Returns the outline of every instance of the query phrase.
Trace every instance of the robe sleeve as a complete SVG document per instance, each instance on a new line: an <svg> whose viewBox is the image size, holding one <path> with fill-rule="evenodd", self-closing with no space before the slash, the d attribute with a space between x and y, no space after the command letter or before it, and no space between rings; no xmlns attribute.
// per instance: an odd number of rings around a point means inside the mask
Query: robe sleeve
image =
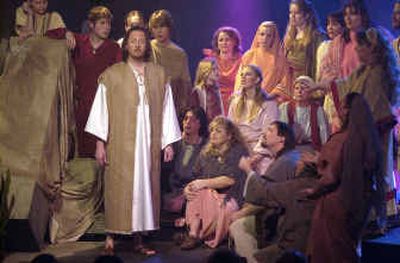
<svg viewBox="0 0 400 263"><path fill-rule="evenodd" d="M179 124L177 119L172 93L170 84L167 84L165 90L165 94L163 108L162 130L162 134L161 143L163 149L168 145L173 143L181 139L181 133Z"/></svg>
<svg viewBox="0 0 400 263"><path fill-rule="evenodd" d="M322 107L318 107L317 116L318 123L319 127L319 131L322 145L323 144L327 142L329 134L329 130L328 126L327 119L326 115Z"/></svg>
<svg viewBox="0 0 400 263"><path fill-rule="evenodd" d="M85 129L85 131L93 135L106 142L108 138L109 126L109 117L107 103L106 91L106 87L104 84L100 83L97 90L92 106L88 119Z"/></svg>

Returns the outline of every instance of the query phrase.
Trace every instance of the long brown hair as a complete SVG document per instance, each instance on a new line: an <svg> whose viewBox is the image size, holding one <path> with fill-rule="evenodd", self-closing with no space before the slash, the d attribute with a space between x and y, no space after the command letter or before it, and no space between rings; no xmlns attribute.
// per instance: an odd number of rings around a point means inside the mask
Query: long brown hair
<svg viewBox="0 0 400 263"><path fill-rule="evenodd" d="M227 144L228 147L218 147L214 145L209 141L204 147L201 153L204 156L213 156L221 158L223 160L226 154L232 147L236 145L240 145L246 148L246 145L241 133L237 126L233 122L227 118L223 116L216 116L213 120L209 125L209 131L211 135L212 130L218 127L222 127L231 137Z"/></svg>
<svg viewBox="0 0 400 263"><path fill-rule="evenodd" d="M317 31L321 31L319 24L318 17L313 6L312 5L311 1L307 0L291 0L290 5L297 5L299 9L307 20L307 24L304 33L304 38L299 41L299 42L302 47L306 47L312 40L314 32ZM288 22L286 33L284 37L284 46L286 50L291 50L295 42L296 35L298 30Z"/></svg>

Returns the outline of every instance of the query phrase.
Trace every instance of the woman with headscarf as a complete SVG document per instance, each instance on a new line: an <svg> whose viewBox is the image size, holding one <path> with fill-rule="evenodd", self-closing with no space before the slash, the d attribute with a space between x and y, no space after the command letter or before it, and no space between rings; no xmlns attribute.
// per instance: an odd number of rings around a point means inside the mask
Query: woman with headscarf
<svg viewBox="0 0 400 263"><path fill-rule="evenodd" d="M345 97L342 114L343 122L341 130L332 136L322 148L316 163L318 173L321 177L316 187L308 189L304 191L309 198L317 198L318 200L313 216L308 245L308 254L310 262L358 262L357 247L361 239L361 234L368 218L369 212L373 202L384 198L383 190L382 155L378 133L369 106L360 93L351 93ZM312 161L311 157L308 161Z"/></svg>
<svg viewBox="0 0 400 263"><path fill-rule="evenodd" d="M287 65L278 31L277 25L272 21L264 21L259 25L250 49L243 55L242 60L241 67L251 64L258 66L262 70L263 80L260 87L269 94L274 93L274 90L282 80L283 77L286 72L286 67ZM240 81L241 75L240 75L240 69L235 83L235 91L238 91L240 87Z"/></svg>

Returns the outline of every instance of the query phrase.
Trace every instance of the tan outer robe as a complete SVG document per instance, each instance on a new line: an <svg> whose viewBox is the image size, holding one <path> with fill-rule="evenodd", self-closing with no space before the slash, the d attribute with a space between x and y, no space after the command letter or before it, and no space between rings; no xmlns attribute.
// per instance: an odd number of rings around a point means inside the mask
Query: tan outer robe
<svg viewBox="0 0 400 263"><path fill-rule="evenodd" d="M159 45L155 40L151 40L152 52L152 58L154 62L164 67L166 73L170 79L171 86L174 100L175 108L178 116L183 109L189 105L189 96L191 92L192 88L191 81L188 64L188 58L185 51L175 43L171 42L166 46Z"/></svg>
<svg viewBox="0 0 400 263"><path fill-rule="evenodd" d="M104 84L107 88L107 106L109 110L109 133L107 145L107 156L109 164L106 168L105 173L105 205L106 231L116 233L131 234L132 215L133 177L135 154L135 140L137 107L139 100L138 89L136 80L131 69L127 63L122 62L109 67L100 77L99 82ZM159 66L150 62L145 65L145 81L146 93L150 110L151 142L151 173L150 178L151 182L154 220L157 228L159 226L160 204L160 166L161 140L163 105L165 90L167 79L163 69Z"/></svg>

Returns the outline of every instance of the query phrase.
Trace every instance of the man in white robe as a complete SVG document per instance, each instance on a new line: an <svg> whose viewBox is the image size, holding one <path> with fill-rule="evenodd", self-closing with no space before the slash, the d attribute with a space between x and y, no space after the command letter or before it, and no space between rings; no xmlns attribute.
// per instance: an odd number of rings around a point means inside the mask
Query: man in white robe
<svg viewBox="0 0 400 263"><path fill-rule="evenodd" d="M99 85L85 130L94 135L99 139L96 144L96 158L99 164L105 167L105 220L107 236L105 246L106 252L112 252L114 247L112 234L129 234L136 233L136 239L135 250L146 255L156 252L143 246L140 237L141 232L159 229L160 197L160 151L164 148L164 161L170 161L173 157L172 143L180 140L181 134L175 111L172 93L163 69L159 66L149 61L150 49L148 34L144 28L134 27L128 32L123 44L124 62L113 65L104 72L99 79Z"/></svg>

